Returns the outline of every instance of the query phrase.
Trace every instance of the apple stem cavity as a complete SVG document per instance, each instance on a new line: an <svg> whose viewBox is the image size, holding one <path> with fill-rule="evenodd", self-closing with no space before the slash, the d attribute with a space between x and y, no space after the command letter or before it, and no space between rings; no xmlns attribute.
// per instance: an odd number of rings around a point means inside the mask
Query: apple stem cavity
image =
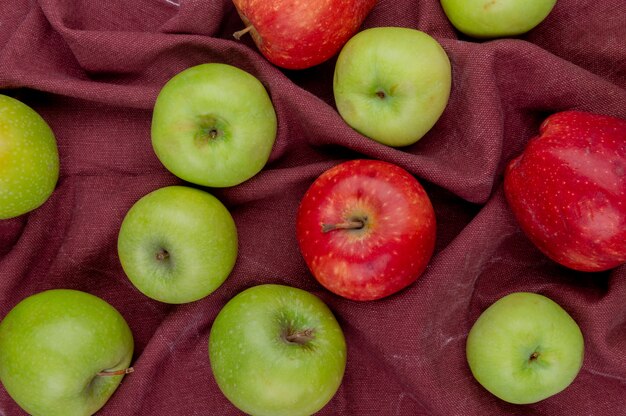
<svg viewBox="0 0 626 416"><path fill-rule="evenodd" d="M375 94L377 97L381 99L381 100L386 98L386 93L384 91L380 90L378 90Z"/></svg>
<svg viewBox="0 0 626 416"><path fill-rule="evenodd" d="M206 114L198 117L198 129L195 136L195 141L198 146L203 146L220 138L224 137L226 125L225 121L214 115L210 114Z"/></svg>
<svg viewBox="0 0 626 416"><path fill-rule="evenodd" d="M219 133L219 131L215 129L211 129L209 132L209 137L212 139L214 139L218 137Z"/></svg>
<svg viewBox="0 0 626 416"><path fill-rule="evenodd" d="M160 249L156 254L155 256L158 261L162 262L167 260L170 256L168 251L164 249Z"/></svg>
<svg viewBox="0 0 626 416"><path fill-rule="evenodd" d="M202 139L204 139L207 141L212 141L222 136L222 133L218 128L214 127L210 127L205 129L204 129L201 134Z"/></svg>
<svg viewBox="0 0 626 416"><path fill-rule="evenodd" d="M112 376L116 376L129 374L135 371L133 367L129 367L124 369L112 371L105 370L97 373L97 376L107 376L105 377Z"/></svg>
<svg viewBox="0 0 626 416"><path fill-rule="evenodd" d="M199 143L204 143L213 141L217 139L223 135L222 131L215 127L211 126L211 127L202 128L197 137L197 139L201 142Z"/></svg>
<svg viewBox="0 0 626 416"><path fill-rule="evenodd" d="M531 362L535 361L539 358L540 354L539 352L535 351L529 357L529 361Z"/></svg>
<svg viewBox="0 0 626 416"><path fill-rule="evenodd" d="M233 37L238 40L244 35L249 32L254 28L254 26L250 24L243 29L235 32L234 34L233 32Z"/></svg>
<svg viewBox="0 0 626 416"><path fill-rule="evenodd" d="M366 218L355 218L343 222L337 223L331 224L333 223L322 223L322 232L325 233L335 230L356 230L364 228L366 222Z"/></svg>

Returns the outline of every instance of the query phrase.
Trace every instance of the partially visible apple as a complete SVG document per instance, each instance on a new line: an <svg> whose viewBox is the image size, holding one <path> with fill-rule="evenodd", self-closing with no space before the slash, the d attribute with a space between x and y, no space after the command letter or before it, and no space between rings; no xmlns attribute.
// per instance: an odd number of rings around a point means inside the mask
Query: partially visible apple
<svg viewBox="0 0 626 416"><path fill-rule="evenodd" d="M447 17L456 29L465 34L477 38L491 38L513 36L523 34L534 28L546 18L556 4L556 0L441 0L441 4Z"/></svg>
<svg viewBox="0 0 626 416"><path fill-rule="evenodd" d="M579 326L561 306L545 296L533 293L517 292L503 297L487 308L479 317L469 332L466 345L467 360L473 375L482 386L496 396L505 401L517 404L528 404L537 402L559 393L572 383L582 366L584 354L584 340Z"/></svg>
<svg viewBox="0 0 626 416"><path fill-rule="evenodd" d="M352 300L372 300L382 298L397 292L414 282L424 271L434 251L436 232L436 221L434 211L428 196L418 181L408 172L396 165L381 161L356 159L336 165L319 176L304 195L297 213L297 237L301 253L313 276L330 291Z"/></svg>
<svg viewBox="0 0 626 416"><path fill-rule="evenodd" d="M447 54L437 41L426 33L414 29L397 27L377 27L360 32L350 39L340 52L335 69L333 87L337 109L347 124L362 134L376 141L391 146L406 146L417 142L434 126L446 107L451 89L451 66Z"/></svg>
<svg viewBox="0 0 626 416"><path fill-rule="evenodd" d="M231 403L244 412L257 416L305 416L317 412L329 402L340 386L345 369L347 355L345 339L341 328L329 308L317 297L301 289L275 284L265 284L246 289L230 300L218 314L211 328L209 339L209 354L212 371L219 388Z"/></svg>
<svg viewBox="0 0 626 416"><path fill-rule="evenodd" d="M54 190L59 176L59 158L56 140L52 131L47 123L35 110L23 103L11 97L0 94L0 220L16 217L31 211L42 205L50 196Z"/></svg>
<svg viewBox="0 0 626 416"><path fill-rule="evenodd" d="M133 205L124 218L118 235L118 253L123 269L134 286L145 295L158 301L177 304L195 301L208 295L217 289L230 274L236 262L238 243L236 225L227 208L214 196L201 190L183 186L168 186L154 191L143 197Z"/></svg>
<svg viewBox="0 0 626 416"><path fill-rule="evenodd" d="M131 331L126 322L119 312L102 299L84 292L65 289L57 289L41 292L26 298L17 304L0 323L0 379L8 393L22 409L34 416L90 416L102 408L121 382L124 375L133 371L129 367L133 352L133 339Z"/></svg>
<svg viewBox="0 0 626 416"><path fill-rule="evenodd" d="M531 139L522 154L511 161L505 170L504 185L506 199L521 228L533 243L547 256L564 266L577 270L590 272L608 270L626 262L626 121L618 118L578 111L564 111L549 116L541 125L539 135Z"/></svg>
<svg viewBox="0 0 626 416"><path fill-rule="evenodd" d="M304 69L320 64L335 55L345 43L359 28L364 20L376 3L376 0L310 0L306 1L294 0L232 0L247 28L234 34L237 39L249 31L260 52L273 64L288 69Z"/></svg>
<svg viewBox="0 0 626 416"><path fill-rule="evenodd" d="M252 75L236 67L226 64L210 63L195 66L182 71L169 80L161 90L154 106L151 131L153 148L158 158L170 172L188 182L209 187L226 187L238 185L256 175L268 161L277 134L277 118L270 98L262 83Z"/></svg>

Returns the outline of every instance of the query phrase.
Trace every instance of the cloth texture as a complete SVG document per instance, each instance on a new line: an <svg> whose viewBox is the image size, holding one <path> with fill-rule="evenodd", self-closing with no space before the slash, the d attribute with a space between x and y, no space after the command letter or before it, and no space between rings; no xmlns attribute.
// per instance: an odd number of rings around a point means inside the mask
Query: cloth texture
<svg viewBox="0 0 626 416"><path fill-rule="evenodd" d="M474 40L455 31L437 0L380 0L361 27L400 26L422 30L440 41L452 64L452 93L444 113L432 130L415 145L393 149L359 135L342 120L335 107L332 86L335 58L304 71L281 70L262 57L247 35L237 42L231 33L244 28L231 0L180 0L179 6L164 0L22 0L0 2L0 92L17 98L37 110L52 127L58 142L62 170L56 190L44 205L29 214L0 222L0 317L26 296L51 288L79 289L105 299L126 317L135 339L134 369L98 414L104 416L241 415L221 393L211 373L206 345L211 325L221 307L236 294L253 285L275 283L302 288L320 297L333 311L345 333L348 349L347 369L341 388L319 415L421 415L442 416L467 415L626 415L626 265L600 274L568 271L542 255L521 232L505 201L502 187L504 167L537 132L542 119L559 110L576 109L626 118L626 5L623 0L582 1L560 0L545 21L525 35L495 40ZM278 115L278 134L270 159L263 171L242 185L221 189L206 189L229 207L239 232L239 253L235 269L220 289L198 302L172 306L151 300L134 289L121 268L116 247L120 224L132 204L155 188L185 183L168 172L155 156L150 139L151 110L160 89L170 77L191 66L211 62L232 64L254 75L265 85ZM437 218L436 250L425 273L407 289L380 301L356 302L340 298L321 287L307 269L297 246L295 220L300 199L318 175L340 162L357 158L379 159L397 164L417 177L431 198ZM515 291L541 292L561 305L578 322L585 337L585 359L578 377L564 392L538 403L522 406L509 404L491 395L474 380L465 359L466 335L479 314L498 298ZM25 414L0 388L0 415L17 416Z"/></svg>

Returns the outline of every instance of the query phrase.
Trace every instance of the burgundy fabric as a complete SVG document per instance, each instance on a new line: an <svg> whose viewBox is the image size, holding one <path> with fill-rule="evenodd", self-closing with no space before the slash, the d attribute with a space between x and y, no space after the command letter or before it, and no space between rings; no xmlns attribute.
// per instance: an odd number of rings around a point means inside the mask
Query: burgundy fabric
<svg viewBox="0 0 626 416"><path fill-rule="evenodd" d="M135 373L128 375L99 415L231 415L240 414L221 394L210 371L206 340L218 310L240 290L262 283L280 283L305 289L321 297L335 313L347 337L348 361L343 385L321 415L624 415L626 394L626 266L604 273L587 274L566 270L544 257L520 232L502 196L502 172L507 161L520 152L546 116L559 110L580 109L626 118L626 8L623 0L582 1L560 0L545 22L528 34L510 39L479 41L460 36L447 21L438 0L380 0L362 27L401 26L423 30L439 40L449 55L453 69L452 95L441 120L418 144L397 150L376 143L351 130L337 114L332 95L333 60L306 71L281 71L262 58L248 38L236 42L230 34L243 27L230 0L182 0L178 7L164 0L25 0L0 2L0 89L34 107L49 122L58 139L62 171L56 191L40 209L15 219L0 221L0 316L4 316L21 298L49 288L74 288L98 295L116 307L126 318L136 338ZM161 186L184 183L163 169L150 145L151 108L160 89L171 76L188 67L209 61L233 64L257 76L268 89L279 117L278 138L265 170L241 186L212 191L233 212L240 238L240 251L235 270L222 287L200 302L177 306L152 301L135 290L122 271L116 251L117 231L127 210L138 198ZM300 198L319 173L342 161L359 157L374 158L396 163L414 174L427 189L435 207L438 223L436 252L425 274L408 289L380 301L358 303L342 299L324 290L308 272L295 243L295 215ZM583 368L573 384L560 395L526 407L508 404L489 394L473 379L465 360L465 338L476 317L493 301L513 291L535 291L556 300L579 322L587 343ZM24 415L2 388L0 392L0 415Z"/></svg>

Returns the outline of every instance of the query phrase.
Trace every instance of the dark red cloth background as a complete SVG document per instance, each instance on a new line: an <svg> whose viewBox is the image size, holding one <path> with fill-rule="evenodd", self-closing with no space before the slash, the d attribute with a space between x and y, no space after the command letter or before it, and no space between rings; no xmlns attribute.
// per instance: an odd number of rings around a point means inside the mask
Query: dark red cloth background
<svg viewBox="0 0 626 416"><path fill-rule="evenodd" d="M283 71L266 62L247 38L236 42L230 34L243 27L230 0L181 0L180 8L162 0L22 0L0 2L0 90L31 105L48 121L57 136L62 170L56 191L40 209L18 218L0 222L0 316L4 316L21 298L51 288L74 288L98 295L116 307L126 318L136 338L135 373L127 377L99 415L234 415L239 413L221 394L211 374L206 342L215 315L228 300L245 288L262 283L280 283L305 289L321 297L332 308L345 332L349 349L346 376L335 398L319 413L323 415L626 415L626 266L604 273L583 274L562 268L539 253L518 229L501 191L504 164L520 152L546 116L559 110L579 109L626 118L626 6L623 0L580 1L560 0L548 18L529 34L511 39L476 41L460 35L449 24L437 0L380 0L363 26L405 26L425 31L440 41L452 61L453 83L449 104L438 124L417 144L399 150L380 145L351 130L336 113L332 93L333 60L307 71ZM154 155L150 141L151 108L160 89L171 76L188 67L205 62L226 62L252 73L264 83L275 105L279 122L278 137L267 167L258 175L240 186L211 191L229 207L239 228L240 250L236 268L223 286L202 301L175 307L150 300L133 288L122 271L116 251L117 231L127 210L138 198L159 187L184 183L167 172ZM393 161L419 178L433 200L438 222L437 249L425 274L409 288L384 300L360 303L342 299L324 290L310 275L298 251L295 235L295 214L301 197L317 175L339 162L361 157ZM561 394L531 406L515 406L491 396L473 379L465 360L465 338L476 317L493 301L513 291L539 292L560 303L580 324L587 345L583 368L574 383ZM24 415L2 388L0 392L0 415Z"/></svg>

